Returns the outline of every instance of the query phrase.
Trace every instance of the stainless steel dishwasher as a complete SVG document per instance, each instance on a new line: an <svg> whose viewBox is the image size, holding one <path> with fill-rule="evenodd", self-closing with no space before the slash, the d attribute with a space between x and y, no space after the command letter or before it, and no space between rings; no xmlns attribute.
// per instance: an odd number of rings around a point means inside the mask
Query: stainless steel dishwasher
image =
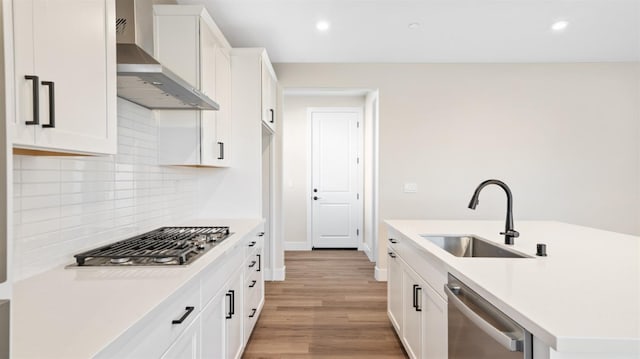
<svg viewBox="0 0 640 359"><path fill-rule="evenodd" d="M456 278L449 273L448 283L445 287L445 291L448 297L448 359L455 359L465 358L472 359L489 358L493 359L512 358L521 358L532 359L533 355L532 344L532 335L522 327Z"/></svg>

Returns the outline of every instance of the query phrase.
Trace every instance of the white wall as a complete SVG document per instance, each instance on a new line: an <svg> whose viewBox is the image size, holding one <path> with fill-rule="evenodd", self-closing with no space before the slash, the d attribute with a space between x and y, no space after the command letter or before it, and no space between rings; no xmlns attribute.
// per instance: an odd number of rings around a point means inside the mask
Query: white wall
<svg viewBox="0 0 640 359"><path fill-rule="evenodd" d="M283 124L284 134L282 138L283 146L283 200L284 238L285 249L310 249L307 244L307 193L311 180L308 176L308 169L310 154L310 130L306 111L310 107L358 107L363 108L365 104L365 96L285 96L283 110Z"/></svg>
<svg viewBox="0 0 640 359"><path fill-rule="evenodd" d="M490 178L502 179L509 184L514 194L515 227L520 219L545 219L562 221L627 233L640 234L640 149L640 117L639 100L640 63L614 64L275 64L282 88L364 88L379 89L380 129L380 219L402 218L451 219L503 219L505 214L505 195L497 188L486 188L476 212L466 208L475 187L483 180ZM403 182L417 182L419 193L407 194L402 192ZM380 238L385 238L386 232L381 224ZM291 135L287 126L284 141ZM292 212L286 208L285 217Z"/></svg>
<svg viewBox="0 0 640 359"><path fill-rule="evenodd" d="M13 156L14 168L13 178L14 184L14 280L20 280L59 265L73 262L73 255L87 249L118 240L163 226L176 224L195 215L197 206L197 176L203 173L203 169L157 166L157 125L153 112L118 98L118 154L114 156L90 157L55 157Z"/></svg>

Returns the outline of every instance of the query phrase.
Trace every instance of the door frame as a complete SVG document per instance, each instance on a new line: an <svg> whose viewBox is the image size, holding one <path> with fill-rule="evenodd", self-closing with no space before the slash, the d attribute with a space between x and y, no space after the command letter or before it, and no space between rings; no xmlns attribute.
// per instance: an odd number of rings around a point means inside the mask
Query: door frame
<svg viewBox="0 0 640 359"><path fill-rule="evenodd" d="M307 107L307 114L307 182L306 194L307 214L307 232L306 245L309 250L313 250L313 212L312 189L313 148L313 131L312 114L319 112L354 112L358 114L357 147L360 161L356 177L357 189L360 194L358 201L358 215L355 221L358 225L359 230L357 250L363 250L364 228L364 183L363 179L364 173L364 119L364 107Z"/></svg>

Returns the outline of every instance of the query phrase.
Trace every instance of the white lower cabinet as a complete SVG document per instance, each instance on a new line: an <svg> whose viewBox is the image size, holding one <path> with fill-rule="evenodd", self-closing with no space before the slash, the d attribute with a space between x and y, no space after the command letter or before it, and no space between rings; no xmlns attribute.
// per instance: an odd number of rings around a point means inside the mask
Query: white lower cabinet
<svg viewBox="0 0 640 359"><path fill-rule="evenodd" d="M402 321L403 315L402 311L403 307L402 302L402 279L403 271L401 261L393 251L389 251L388 265L388 314L391 321L397 332L400 332L402 325Z"/></svg>
<svg viewBox="0 0 640 359"><path fill-rule="evenodd" d="M245 346L257 319L264 299L264 283L261 269L262 241L258 234L264 231L262 224L248 234L209 265L162 303L96 356L96 358L192 358L236 359L241 357ZM248 279L255 281L251 288L245 288Z"/></svg>
<svg viewBox="0 0 640 359"><path fill-rule="evenodd" d="M403 270L402 287L402 296L403 324L401 332L401 337L407 352L411 358L422 358L422 325L423 319L422 306L423 302L422 297L423 288L426 286L412 270L405 265Z"/></svg>
<svg viewBox="0 0 640 359"><path fill-rule="evenodd" d="M230 288L225 294L227 301L225 316L226 358L238 358L241 356L244 345L243 336L243 297L242 272L238 271L230 281L228 287Z"/></svg>
<svg viewBox="0 0 640 359"><path fill-rule="evenodd" d="M254 328L262 308L264 301L264 285L263 240L263 234L257 234L255 239L249 242L247 248L251 251L245 262L244 281L244 306L245 310L244 317L244 343L247 343Z"/></svg>
<svg viewBox="0 0 640 359"><path fill-rule="evenodd" d="M447 338L447 303L421 275L412 267L413 261L407 262L396 252L395 245L390 245L388 252L388 315L410 358L440 359L447 358L448 353ZM417 262L415 267L423 268ZM415 252L405 251L410 254Z"/></svg>
<svg viewBox="0 0 640 359"><path fill-rule="evenodd" d="M201 315L201 321L202 341L201 350L202 358L225 358L226 340L226 292L221 292L210 301L204 308Z"/></svg>
<svg viewBox="0 0 640 359"><path fill-rule="evenodd" d="M189 326L164 354L161 359L193 359L200 358L201 331L200 328L201 321L199 317L192 323Z"/></svg>
<svg viewBox="0 0 640 359"><path fill-rule="evenodd" d="M422 337L423 342L422 347L422 356L425 358L447 358L448 354L448 344L447 302L436 293L428 284L424 289L422 297L422 307L423 313L422 330L424 334Z"/></svg>

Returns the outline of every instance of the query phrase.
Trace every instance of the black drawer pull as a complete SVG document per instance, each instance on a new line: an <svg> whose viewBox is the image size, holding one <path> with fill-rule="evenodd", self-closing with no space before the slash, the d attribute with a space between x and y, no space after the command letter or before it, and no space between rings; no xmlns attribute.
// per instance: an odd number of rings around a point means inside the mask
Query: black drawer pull
<svg viewBox="0 0 640 359"><path fill-rule="evenodd" d="M422 291L422 288L418 286L416 289L416 305L415 309L416 311L421 312L422 310L419 303L418 304L418 300L420 297L420 293L419 295L418 291Z"/></svg>
<svg viewBox="0 0 640 359"><path fill-rule="evenodd" d="M247 267L252 268L256 265L257 262L255 261L251 261L251 264Z"/></svg>
<svg viewBox="0 0 640 359"><path fill-rule="evenodd" d="M55 128L55 87L54 82L50 81L42 81L41 84L45 86L49 87L49 123L47 124L43 124L42 127L45 128Z"/></svg>
<svg viewBox="0 0 640 359"><path fill-rule="evenodd" d="M392 252L388 252L388 255L392 258L396 258L396 254Z"/></svg>
<svg viewBox="0 0 640 359"><path fill-rule="evenodd" d="M195 307L191 306L187 306L186 308L185 306L185 312L182 317L178 319L174 319L172 322L172 324L182 324L190 314L194 311Z"/></svg>
<svg viewBox="0 0 640 359"><path fill-rule="evenodd" d="M216 159L220 160L223 160L224 158L224 143L222 142L218 142L219 148L219 157Z"/></svg>
<svg viewBox="0 0 640 359"><path fill-rule="evenodd" d="M252 310L252 313L247 317L252 318L255 316L255 315L257 311L256 307L255 309L254 307Z"/></svg>
<svg viewBox="0 0 640 359"><path fill-rule="evenodd" d="M265 233L266 232L260 232L260 234L259 232L257 236L259 237L263 237Z"/></svg>
<svg viewBox="0 0 640 359"><path fill-rule="evenodd" d="M256 255L258 259L258 268L255 270L258 272L262 271L261 270L261 255L259 254Z"/></svg>
<svg viewBox="0 0 640 359"><path fill-rule="evenodd" d="M248 247L252 247L255 246L256 242L255 241L251 241L248 246Z"/></svg>
<svg viewBox="0 0 640 359"><path fill-rule="evenodd" d="M257 281L256 280L252 280L251 284L247 287L252 288L256 285Z"/></svg>
<svg viewBox="0 0 640 359"><path fill-rule="evenodd" d="M231 294L231 307L230 314L233 316L235 313L235 291L233 290L229 290L229 291Z"/></svg>
<svg viewBox="0 0 640 359"><path fill-rule="evenodd" d="M227 319L231 319L235 313L234 303L235 301L235 291L233 290L229 290L225 295L229 300L229 312L226 314L225 318Z"/></svg>
<svg viewBox="0 0 640 359"><path fill-rule="evenodd" d="M39 84L40 84L38 76L30 75L25 75L25 80L32 80L33 113L33 121L25 121L25 125L39 125Z"/></svg>
<svg viewBox="0 0 640 359"><path fill-rule="evenodd" d="M397 240L392 238L387 239L390 240L388 241L394 244L397 243Z"/></svg>

